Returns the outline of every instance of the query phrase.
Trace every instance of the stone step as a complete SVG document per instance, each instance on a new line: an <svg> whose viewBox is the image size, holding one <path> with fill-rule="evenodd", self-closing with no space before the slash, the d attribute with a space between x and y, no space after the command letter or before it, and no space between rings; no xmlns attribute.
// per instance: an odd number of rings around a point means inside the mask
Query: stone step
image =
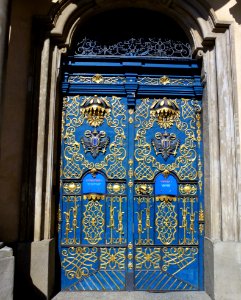
<svg viewBox="0 0 241 300"><path fill-rule="evenodd" d="M141 292L128 292L124 291L122 292L61 292L55 296L52 300L212 300L205 292L172 292L163 293Z"/></svg>

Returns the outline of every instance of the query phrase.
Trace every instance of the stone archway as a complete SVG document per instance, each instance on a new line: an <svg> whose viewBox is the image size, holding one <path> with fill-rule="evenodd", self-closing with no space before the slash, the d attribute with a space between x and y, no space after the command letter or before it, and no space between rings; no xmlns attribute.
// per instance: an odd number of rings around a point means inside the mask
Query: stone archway
<svg viewBox="0 0 241 300"><path fill-rule="evenodd" d="M115 1L114 7L140 7L157 11L164 12L177 20L187 33L192 44L194 55L203 56L203 81L205 85L205 90L203 102L206 110L204 123L205 137L205 177L206 221L205 270L206 290L213 298L228 292L222 284L222 277L220 273L231 274L235 269L238 274L238 257L235 262L235 255L240 249L240 213L238 209L238 176L240 171L236 167L240 165L239 157L238 140L239 135L238 126L235 122L235 112L238 108L237 97L235 93L235 80L232 63L234 55L232 44L232 33L230 23L218 21L210 7L203 1L141 1L134 0L130 1ZM63 1L55 5L50 14L51 28L44 31L43 48L41 55L41 59L38 127L35 198L35 220L34 227L33 260L38 257L40 249L44 247L46 256L55 251L47 240L54 238L53 226L55 222L53 216L54 207L53 194L53 184L55 156L56 111L58 100L56 92L58 88L58 69L61 57L70 45L75 31L85 20L96 14L113 8L113 2L101 0L94 4L87 1L83 4L70 1ZM234 258L231 265L225 265L225 270L220 271L220 263L225 252ZM232 281L234 296L240 293L239 282ZM33 280L36 286L41 286L38 275L33 274ZM50 281L50 275L54 271L49 269L46 278Z"/></svg>

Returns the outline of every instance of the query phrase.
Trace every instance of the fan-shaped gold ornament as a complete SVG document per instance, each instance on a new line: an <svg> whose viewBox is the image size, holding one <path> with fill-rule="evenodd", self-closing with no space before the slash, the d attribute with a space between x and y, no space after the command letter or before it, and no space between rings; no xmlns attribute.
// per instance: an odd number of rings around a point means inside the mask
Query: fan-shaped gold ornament
<svg viewBox="0 0 241 300"><path fill-rule="evenodd" d="M151 116L155 117L160 127L165 129L171 127L176 119L178 119L180 115L180 111L178 106L176 102L176 100L168 99L165 97L162 99L155 99L154 102L151 107Z"/></svg>

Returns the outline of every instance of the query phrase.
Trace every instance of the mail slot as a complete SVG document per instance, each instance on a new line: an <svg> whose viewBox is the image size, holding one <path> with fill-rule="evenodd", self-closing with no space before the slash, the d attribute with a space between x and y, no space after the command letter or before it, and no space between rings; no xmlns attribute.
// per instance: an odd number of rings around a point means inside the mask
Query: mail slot
<svg viewBox="0 0 241 300"><path fill-rule="evenodd" d="M176 178L173 175L169 174L168 176L161 174L160 174L156 177L155 184L155 195L165 195L176 196L177 194L177 190L178 186Z"/></svg>

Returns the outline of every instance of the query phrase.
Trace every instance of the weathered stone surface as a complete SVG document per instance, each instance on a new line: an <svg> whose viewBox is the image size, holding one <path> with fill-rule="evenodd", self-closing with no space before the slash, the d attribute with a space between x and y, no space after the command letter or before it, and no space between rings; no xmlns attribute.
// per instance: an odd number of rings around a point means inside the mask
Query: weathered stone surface
<svg viewBox="0 0 241 300"><path fill-rule="evenodd" d="M218 300L236 300L240 299L241 291L241 243L213 241L205 239L205 286L207 291L213 299Z"/></svg>
<svg viewBox="0 0 241 300"><path fill-rule="evenodd" d="M53 292L54 281L55 267L55 255L54 257L55 249L55 240L42 240L44 241L34 242L31 245L31 258L30 275L33 283L35 287L46 299L50 299L50 297Z"/></svg>
<svg viewBox="0 0 241 300"><path fill-rule="evenodd" d="M142 300L210 300L211 298L204 292L176 292L162 293L140 292L62 292L53 298L53 300L81 300L79 299L89 300L137 300L135 299Z"/></svg>
<svg viewBox="0 0 241 300"><path fill-rule="evenodd" d="M5 248L0 249L0 299L5 300L12 300L13 298L13 293L14 273L14 258L12 254L12 249L8 247L3 247Z"/></svg>

